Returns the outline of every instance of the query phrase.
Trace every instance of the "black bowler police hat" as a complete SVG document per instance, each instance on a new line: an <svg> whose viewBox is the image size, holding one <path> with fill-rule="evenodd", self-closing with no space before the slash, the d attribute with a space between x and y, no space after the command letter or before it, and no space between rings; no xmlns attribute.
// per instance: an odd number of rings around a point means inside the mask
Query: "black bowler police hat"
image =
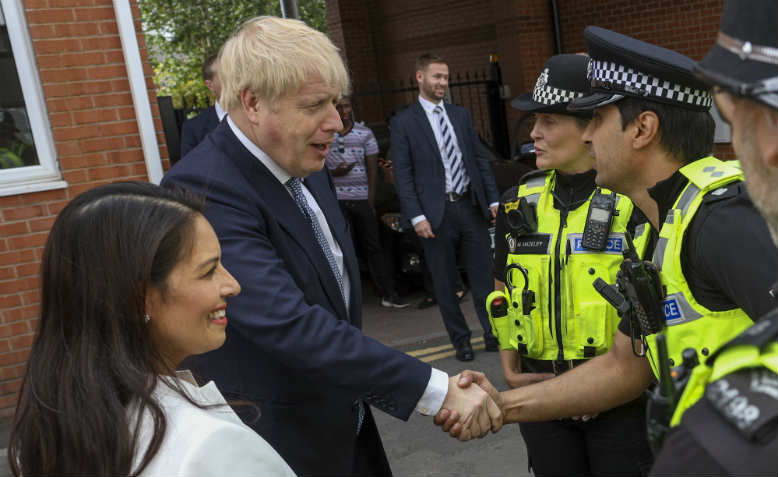
<svg viewBox="0 0 778 477"><path fill-rule="evenodd" d="M708 111L712 103L709 87L702 81L694 76L692 71L695 64L693 60L679 53L654 45L597 26L590 26L585 29L584 34L589 54L591 58L588 71L590 83L590 93L571 102L569 110L587 110L606 105L627 97L634 97L667 104L698 111Z"/></svg>
<svg viewBox="0 0 778 477"><path fill-rule="evenodd" d="M706 57L696 65L695 69L699 76L708 83L720 86L738 95L750 97L778 110L778 2L774 0L751 0L747 2L727 0L724 5L722 16L722 24L716 43Z"/></svg>
<svg viewBox="0 0 778 477"><path fill-rule="evenodd" d="M587 55L573 54L561 54L553 56L547 60L532 92L524 94L514 99L511 103L512 107L521 111L546 113L571 114L590 117L592 112L571 112L567 110L567 105L574 99L582 96L589 91L589 82L586 76L589 59Z"/></svg>

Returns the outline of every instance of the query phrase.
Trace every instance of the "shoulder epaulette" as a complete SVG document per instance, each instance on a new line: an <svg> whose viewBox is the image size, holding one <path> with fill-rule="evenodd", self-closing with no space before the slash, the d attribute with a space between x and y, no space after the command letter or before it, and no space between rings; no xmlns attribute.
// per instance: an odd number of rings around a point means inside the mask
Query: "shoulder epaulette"
<svg viewBox="0 0 778 477"><path fill-rule="evenodd" d="M526 173L519 179L519 184L524 184L529 180L535 177L544 177L552 173L554 170L548 170L536 169L538 170L533 170Z"/></svg>
<svg viewBox="0 0 778 477"><path fill-rule="evenodd" d="M518 191L519 186L512 186L503 192L500 199L501 203L511 202L517 199Z"/></svg>

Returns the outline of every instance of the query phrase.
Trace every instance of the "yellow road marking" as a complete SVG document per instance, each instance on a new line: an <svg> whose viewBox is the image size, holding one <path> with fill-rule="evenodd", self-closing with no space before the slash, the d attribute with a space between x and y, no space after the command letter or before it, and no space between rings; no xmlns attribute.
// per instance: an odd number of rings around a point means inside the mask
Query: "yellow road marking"
<svg viewBox="0 0 778 477"><path fill-rule="evenodd" d="M444 345L417 350L406 352L406 354L413 357L417 357L426 355L431 353L435 353L444 350L454 350L451 344ZM483 336L481 336L471 340L471 343L478 343L483 341Z"/></svg>
<svg viewBox="0 0 778 477"><path fill-rule="evenodd" d="M406 352L407 355L414 357L422 356L427 354L436 352L447 349L450 350L454 348L449 344L439 346L422 349L413 351Z"/></svg>
<svg viewBox="0 0 778 477"><path fill-rule="evenodd" d="M423 362L428 363L437 360L442 359L456 355L456 350L450 349L452 350L425 356L418 359ZM485 348L485 344L474 345L473 348L475 350L482 350Z"/></svg>

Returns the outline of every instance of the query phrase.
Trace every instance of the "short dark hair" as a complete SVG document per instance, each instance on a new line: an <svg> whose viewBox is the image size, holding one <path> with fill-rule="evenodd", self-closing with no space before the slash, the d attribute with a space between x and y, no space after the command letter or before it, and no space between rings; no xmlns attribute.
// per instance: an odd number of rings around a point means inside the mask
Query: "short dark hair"
<svg viewBox="0 0 778 477"><path fill-rule="evenodd" d="M144 318L147 287L155 287L165 298L168 278L175 265L191 253L195 219L203 212L203 201L181 190L170 190L150 183L128 182L110 184L92 189L76 197L62 210L53 225L46 243L41 264L41 312L39 325L22 382L8 449L9 462L15 475L127 475L141 472L159 450L167 424L162 408L152 393L160 372L171 372L163 361L162 352L152 339ZM138 449L140 426L134 423L129 409L150 413L153 424L149 448Z"/></svg>
<svg viewBox="0 0 778 477"><path fill-rule="evenodd" d="M435 63L439 63L446 64L448 67L448 62L441 57L435 54L426 53L419 56L416 61L416 71L421 71L426 69L430 64Z"/></svg>
<svg viewBox="0 0 778 477"><path fill-rule="evenodd" d="M218 54L211 54L205 59L202 65L202 76L204 80L212 80L214 75L213 71L212 66L218 58Z"/></svg>
<svg viewBox="0 0 778 477"><path fill-rule="evenodd" d="M688 163L711 154L713 150L715 123L709 111L695 111L677 106L638 98L628 97L615 103L621 115L623 129L644 111L653 111L659 119L659 140L663 147L675 158L680 162L684 164Z"/></svg>

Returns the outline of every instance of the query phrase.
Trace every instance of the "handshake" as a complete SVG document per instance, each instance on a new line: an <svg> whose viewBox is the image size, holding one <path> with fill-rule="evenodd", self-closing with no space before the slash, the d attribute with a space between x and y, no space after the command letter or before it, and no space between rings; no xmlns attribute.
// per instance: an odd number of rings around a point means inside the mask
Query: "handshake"
<svg viewBox="0 0 778 477"><path fill-rule="evenodd" d="M446 432L462 441L483 437L490 431L497 433L503 425L503 403L500 394L489 381L483 373L467 370L449 378L449 390L445 398L440 411L434 418L434 423L442 428Z"/></svg>

